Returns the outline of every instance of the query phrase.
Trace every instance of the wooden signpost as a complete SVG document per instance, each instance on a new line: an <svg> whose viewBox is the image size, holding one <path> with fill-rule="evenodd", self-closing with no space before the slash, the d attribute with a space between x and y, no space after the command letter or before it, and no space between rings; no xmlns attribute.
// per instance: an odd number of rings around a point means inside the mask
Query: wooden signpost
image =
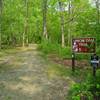
<svg viewBox="0 0 100 100"><path fill-rule="evenodd" d="M72 71L75 71L75 54L80 53L90 53L94 54L96 51L96 39L94 38L73 38L72 41ZM93 72L94 74L94 69L95 69L93 66ZM91 64L94 65L96 64ZM93 62L93 61L92 60L92 62Z"/></svg>

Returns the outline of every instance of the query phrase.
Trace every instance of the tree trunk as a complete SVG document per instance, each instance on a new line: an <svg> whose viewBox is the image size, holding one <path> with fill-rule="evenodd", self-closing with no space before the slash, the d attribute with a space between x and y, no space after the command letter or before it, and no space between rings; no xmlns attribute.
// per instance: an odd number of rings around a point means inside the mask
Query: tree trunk
<svg viewBox="0 0 100 100"><path fill-rule="evenodd" d="M99 9L100 1L98 0L96 0L95 3L96 3L97 15L97 23L99 26L100 20L100 13Z"/></svg>
<svg viewBox="0 0 100 100"><path fill-rule="evenodd" d="M43 0L43 37L47 39L48 39L47 26L47 0Z"/></svg>
<svg viewBox="0 0 100 100"><path fill-rule="evenodd" d="M23 39L23 48L25 46L25 42L26 40L28 46L28 31L27 33L28 29L28 0L25 0L25 8L26 6L25 15L25 21L24 26ZM27 34L27 38L26 36Z"/></svg>
<svg viewBox="0 0 100 100"><path fill-rule="evenodd" d="M1 38L2 32L1 27L2 27L1 23L2 15L2 0L0 0L0 49L1 49L2 43L1 42L2 42Z"/></svg>
<svg viewBox="0 0 100 100"><path fill-rule="evenodd" d="M28 0L25 1L27 1L26 4L26 33L27 37L26 42L28 47L29 42L28 31L28 8L29 8L28 4Z"/></svg>
<svg viewBox="0 0 100 100"><path fill-rule="evenodd" d="M82 96L81 95L80 100L88 100L87 96Z"/></svg>
<svg viewBox="0 0 100 100"><path fill-rule="evenodd" d="M24 48L25 44L25 32L23 32L23 43L22 45Z"/></svg>
<svg viewBox="0 0 100 100"><path fill-rule="evenodd" d="M69 26L68 29L68 46L72 45L71 44L71 22L69 22L68 25ZM71 17L71 1L69 0L68 10L69 18L68 18L70 21Z"/></svg>
<svg viewBox="0 0 100 100"><path fill-rule="evenodd" d="M66 46L65 45L65 41L64 30L64 21L63 10L63 6L61 1L59 1L60 14L61 24L61 28L62 40L62 47Z"/></svg>
<svg viewBox="0 0 100 100"><path fill-rule="evenodd" d="M97 20L96 18L96 25L97 23L96 28L96 37L100 37L99 30L100 32L100 0L95 0L96 9L97 15L96 13L97 18L96 16ZM98 45L99 45L98 41L97 44Z"/></svg>

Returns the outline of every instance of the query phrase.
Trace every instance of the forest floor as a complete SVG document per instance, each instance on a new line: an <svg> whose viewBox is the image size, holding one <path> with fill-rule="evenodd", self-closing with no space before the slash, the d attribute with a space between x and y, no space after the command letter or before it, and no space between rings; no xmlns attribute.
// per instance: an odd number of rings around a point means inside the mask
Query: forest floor
<svg viewBox="0 0 100 100"><path fill-rule="evenodd" d="M4 52L0 54L1 58L0 56L0 100L68 100L66 99L68 91L71 85L75 83L75 80L71 77L69 77L69 75L65 77L60 72L60 71L64 72L65 70L66 69L60 70L62 66L55 64L54 63L49 61L43 57L42 58L42 54L34 48L29 49L25 49L25 48L23 49L19 49L14 51L10 50ZM69 72L65 74L67 74L70 72L68 71Z"/></svg>

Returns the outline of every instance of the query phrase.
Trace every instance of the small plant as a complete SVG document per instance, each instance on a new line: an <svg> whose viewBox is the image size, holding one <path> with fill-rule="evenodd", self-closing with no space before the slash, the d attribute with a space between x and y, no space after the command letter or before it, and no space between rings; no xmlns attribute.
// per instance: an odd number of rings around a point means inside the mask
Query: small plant
<svg viewBox="0 0 100 100"><path fill-rule="evenodd" d="M99 97L100 97L100 70L98 70L97 73L96 77L94 77L89 74L87 78L85 79L87 80L82 83L77 83L74 85L72 87L70 91L70 96L71 94L70 100L94 100L94 98Z"/></svg>

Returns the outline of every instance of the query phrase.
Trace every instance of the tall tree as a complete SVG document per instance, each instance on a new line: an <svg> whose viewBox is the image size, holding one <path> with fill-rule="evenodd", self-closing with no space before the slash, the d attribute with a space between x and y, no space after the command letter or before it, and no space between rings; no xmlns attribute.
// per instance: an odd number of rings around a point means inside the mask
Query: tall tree
<svg viewBox="0 0 100 100"><path fill-rule="evenodd" d="M25 0L25 19L24 26L23 39L23 48L25 45L25 40L27 43L28 46L28 31L27 33L28 29L28 0Z"/></svg>
<svg viewBox="0 0 100 100"><path fill-rule="evenodd" d="M60 0L59 3L60 14L61 24L61 28L62 40L62 47L66 46L65 45L65 41L64 32L64 19L63 10L64 12L63 8L63 4Z"/></svg>
<svg viewBox="0 0 100 100"><path fill-rule="evenodd" d="M70 47L71 42L70 44L71 40L71 23L69 20L68 27L69 25L68 30L68 44ZM70 20L71 18L71 0L69 0L68 3L68 19Z"/></svg>
<svg viewBox="0 0 100 100"><path fill-rule="evenodd" d="M77 2L80 2L76 0L77 1L69 0L68 1L68 6L67 4L68 8L68 16L67 20L68 28L68 43L67 43L69 47L71 44L72 40L74 33L73 35L74 31L73 33L74 26L75 22L74 24L76 17L77 19L77 16L78 10L76 6Z"/></svg>
<svg viewBox="0 0 100 100"><path fill-rule="evenodd" d="M43 0L43 37L47 39L48 39L47 26L47 0Z"/></svg>
<svg viewBox="0 0 100 100"><path fill-rule="evenodd" d="M97 16L96 19L96 25L97 23L96 27L97 25L96 30L96 37L100 37L99 33L100 31L100 0L95 0L96 10L97 14L95 15ZM100 45L99 42L100 42L100 38L96 39L99 40L97 44L98 45Z"/></svg>
<svg viewBox="0 0 100 100"><path fill-rule="evenodd" d="M97 13L97 24L99 24L100 22L100 0L95 0L96 7Z"/></svg>
<svg viewBox="0 0 100 100"><path fill-rule="evenodd" d="M2 24L1 26L2 14L2 0L0 0L0 50L1 48L1 41L2 43L1 39L1 35L2 33L1 28Z"/></svg>

